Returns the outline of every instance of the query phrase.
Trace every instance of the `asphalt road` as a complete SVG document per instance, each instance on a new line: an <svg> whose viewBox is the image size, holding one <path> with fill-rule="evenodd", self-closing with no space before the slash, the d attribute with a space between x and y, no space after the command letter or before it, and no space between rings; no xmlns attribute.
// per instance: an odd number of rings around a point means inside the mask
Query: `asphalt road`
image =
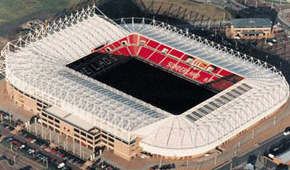
<svg viewBox="0 0 290 170"><path fill-rule="evenodd" d="M266 141L262 143L256 148L251 151L244 154L240 156L236 157L235 157L230 161L226 164L216 169L217 170L229 170L234 167L239 166L245 163L247 163L250 157L250 156L255 155L255 156L262 155L267 151L274 145L281 141L281 140L286 138L289 139L290 137L285 137L282 132L281 134L277 135L278 136L273 137L267 141Z"/></svg>

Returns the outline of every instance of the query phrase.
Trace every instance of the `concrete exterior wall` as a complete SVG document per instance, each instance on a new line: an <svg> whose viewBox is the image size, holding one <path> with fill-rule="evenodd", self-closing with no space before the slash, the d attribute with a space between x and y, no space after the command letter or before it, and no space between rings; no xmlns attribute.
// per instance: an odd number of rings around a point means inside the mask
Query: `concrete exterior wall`
<svg viewBox="0 0 290 170"><path fill-rule="evenodd" d="M37 101L26 95L16 89L11 86L9 82L6 82L6 88L9 96L18 106L22 107L26 110L36 115L39 113L37 103Z"/></svg>

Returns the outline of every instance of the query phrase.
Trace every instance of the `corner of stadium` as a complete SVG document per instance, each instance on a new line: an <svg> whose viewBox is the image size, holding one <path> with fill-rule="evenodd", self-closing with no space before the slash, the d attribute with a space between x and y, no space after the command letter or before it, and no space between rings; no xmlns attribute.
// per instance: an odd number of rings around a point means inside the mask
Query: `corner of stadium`
<svg viewBox="0 0 290 170"><path fill-rule="evenodd" d="M91 6L87 8L67 16L14 41L8 43L1 52L0 63L0 71L5 77L8 94L13 101L36 115L41 126L50 129L56 133L66 136L71 140L88 148L94 154L96 147L105 146L119 156L127 160L131 160L142 152L146 152L158 157L174 159L194 158L203 156L247 129L254 126L260 121L272 115L284 106L289 97L289 86L281 71L265 62L208 40L154 19L138 18L126 18L115 21L102 14L96 6Z"/></svg>

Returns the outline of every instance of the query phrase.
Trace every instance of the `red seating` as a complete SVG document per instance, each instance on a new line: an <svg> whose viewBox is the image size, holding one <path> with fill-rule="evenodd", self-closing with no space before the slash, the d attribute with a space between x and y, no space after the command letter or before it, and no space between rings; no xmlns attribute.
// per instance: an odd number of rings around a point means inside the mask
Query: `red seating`
<svg viewBox="0 0 290 170"><path fill-rule="evenodd" d="M187 61L189 56L181 51L177 50L153 40L138 34L132 34L127 37L121 39L115 42L110 45L106 45L102 48L96 52L108 53L107 48L110 47L110 53L118 55L131 56L138 56L155 63L163 67L167 68L196 81L202 84L213 82L209 85L217 90L223 90L234 84L230 81L239 81L244 78L236 75L232 77L233 73L223 69L215 66L199 58L190 56L192 63L180 62L175 58L179 58L183 61ZM231 77L226 79L222 79L219 77ZM197 68L191 68L190 65L193 65Z"/></svg>
<svg viewBox="0 0 290 170"><path fill-rule="evenodd" d="M172 55L178 58L181 58L182 57L184 53L181 52L177 50L173 49L170 53L170 55ZM183 58L184 58L184 57L183 56Z"/></svg>
<svg viewBox="0 0 290 170"><path fill-rule="evenodd" d="M140 52L139 50L138 56L139 56L143 58L148 58L154 51L145 47L141 47Z"/></svg>
<svg viewBox="0 0 290 170"><path fill-rule="evenodd" d="M213 76L211 77L209 82L218 80L219 78L220 77Z"/></svg>
<svg viewBox="0 0 290 170"><path fill-rule="evenodd" d="M122 44L118 41L116 43L115 41L112 45L116 48L119 48L121 45Z"/></svg>
<svg viewBox="0 0 290 170"><path fill-rule="evenodd" d="M213 68L211 72L215 74L217 74L221 69L217 67L215 69Z"/></svg>
<svg viewBox="0 0 290 170"><path fill-rule="evenodd" d="M148 60L156 63L159 64L166 56L157 52L154 52L151 56L147 58Z"/></svg>
<svg viewBox="0 0 290 170"><path fill-rule="evenodd" d="M152 48L156 49L157 47L160 43L159 43L155 41L151 40L147 43L147 47L148 46Z"/></svg>
<svg viewBox="0 0 290 170"><path fill-rule="evenodd" d="M171 48L162 44L160 44L157 49L158 51L163 52L163 50L167 49L166 50L166 55L171 49Z"/></svg>
<svg viewBox="0 0 290 170"><path fill-rule="evenodd" d="M170 68L172 64L173 65L176 64L178 61L169 57L168 57L159 65L166 67L166 68Z"/></svg>
<svg viewBox="0 0 290 170"><path fill-rule="evenodd" d="M118 50L122 55L126 56L130 56L131 55L127 47L125 47L127 46L123 47Z"/></svg>
<svg viewBox="0 0 290 170"><path fill-rule="evenodd" d="M225 80L218 80L218 81L210 85L211 87L219 91L220 91L224 90L233 85L233 83L229 81Z"/></svg>
<svg viewBox="0 0 290 170"><path fill-rule="evenodd" d="M139 40L141 44L141 41L144 41L145 42L144 45L147 44L148 40L149 42L149 39L143 36L139 36Z"/></svg>
<svg viewBox="0 0 290 170"><path fill-rule="evenodd" d="M136 56L139 50L140 46L134 45L126 47L128 48L131 54L132 55Z"/></svg>
<svg viewBox="0 0 290 170"><path fill-rule="evenodd" d="M207 83L212 76L212 75L206 72L202 71L200 73L200 78L199 76L196 80L200 82L201 83Z"/></svg>
<svg viewBox="0 0 290 170"><path fill-rule="evenodd" d="M121 44L123 43L121 42L126 42L124 43L129 44L128 39L127 41L127 37L125 37L117 41Z"/></svg>
<svg viewBox="0 0 290 170"><path fill-rule="evenodd" d="M227 76L231 75L232 73L228 71L223 69L223 70L218 74L224 77Z"/></svg>
<svg viewBox="0 0 290 170"><path fill-rule="evenodd" d="M123 55L120 51L116 50L112 52L111 53L111 54L118 55Z"/></svg>
<svg viewBox="0 0 290 170"><path fill-rule="evenodd" d="M132 34L128 36L128 40L129 44L138 44L139 42L139 35L137 34Z"/></svg>
<svg viewBox="0 0 290 170"><path fill-rule="evenodd" d="M189 55L186 54L182 56L184 57L181 58L181 60L186 61L186 59Z"/></svg>
<svg viewBox="0 0 290 170"><path fill-rule="evenodd" d="M191 67L186 64L182 63L179 62L175 67L176 71L177 69L179 73L180 72L181 74L185 74L189 69Z"/></svg>
<svg viewBox="0 0 290 170"><path fill-rule="evenodd" d="M192 68L190 68L190 71L189 69L185 75L190 78L192 79L196 79L200 77L200 72L199 74L200 70Z"/></svg>

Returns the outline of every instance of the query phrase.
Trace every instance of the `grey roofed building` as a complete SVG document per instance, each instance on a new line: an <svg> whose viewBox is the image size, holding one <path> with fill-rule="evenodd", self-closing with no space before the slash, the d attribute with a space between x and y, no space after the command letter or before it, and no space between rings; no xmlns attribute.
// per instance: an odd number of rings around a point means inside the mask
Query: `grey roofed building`
<svg viewBox="0 0 290 170"><path fill-rule="evenodd" d="M272 22L267 18L241 18L239 19L232 19L232 25L236 28L255 28L270 27L272 26Z"/></svg>

